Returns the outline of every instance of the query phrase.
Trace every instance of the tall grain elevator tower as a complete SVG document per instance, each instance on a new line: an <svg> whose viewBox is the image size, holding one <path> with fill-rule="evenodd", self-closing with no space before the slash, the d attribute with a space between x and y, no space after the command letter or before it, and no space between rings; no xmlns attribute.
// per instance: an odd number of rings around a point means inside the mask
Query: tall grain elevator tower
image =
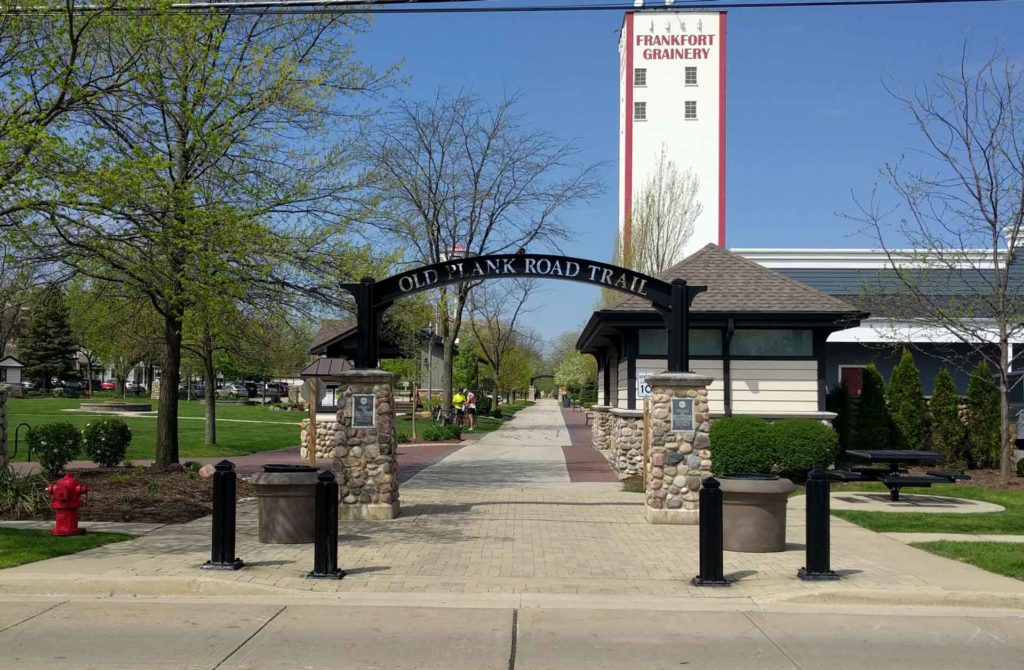
<svg viewBox="0 0 1024 670"><path fill-rule="evenodd" d="M662 151L682 175L689 170L699 180L698 197L702 211L694 222L692 234L677 261L709 243L725 246L725 200L726 12L645 10L625 13L620 41L619 238L628 255L632 242L631 212L634 200L656 172Z"/></svg>

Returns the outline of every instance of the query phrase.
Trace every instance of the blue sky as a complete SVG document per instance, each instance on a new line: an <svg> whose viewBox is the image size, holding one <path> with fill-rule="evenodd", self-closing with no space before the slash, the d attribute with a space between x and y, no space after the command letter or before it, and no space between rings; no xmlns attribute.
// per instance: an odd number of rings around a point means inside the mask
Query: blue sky
<svg viewBox="0 0 1024 670"><path fill-rule="evenodd" d="M1013 60L1024 63L1024 2L1011 2L971 5L731 10L729 16L727 91L727 247L864 247L871 241L856 235L856 227L836 215L855 210L851 193L867 194L878 179L878 167L920 144L904 110L883 88L883 80L908 91L937 72L957 66L965 39L980 59L997 45ZM622 16L616 12L571 13L378 16L370 32L358 39L358 57L377 66L403 60L402 73L410 82L390 92L389 96L428 98L438 87L469 88L487 100L507 92L519 93L525 122L579 143L582 162L605 161L604 194L562 215L574 234L564 247L570 255L608 260L616 231L617 102L618 32ZM548 338L582 326L598 298L596 289L566 282L546 282L528 324Z"/></svg>

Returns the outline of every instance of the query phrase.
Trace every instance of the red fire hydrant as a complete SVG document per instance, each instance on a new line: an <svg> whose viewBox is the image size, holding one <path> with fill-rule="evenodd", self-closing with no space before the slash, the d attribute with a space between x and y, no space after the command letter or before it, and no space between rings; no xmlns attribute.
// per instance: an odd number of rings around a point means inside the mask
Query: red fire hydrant
<svg viewBox="0 0 1024 670"><path fill-rule="evenodd" d="M56 511L56 524L51 534L57 536L68 536L82 534L85 530L78 527L78 509L85 503L84 496L88 493L88 488L79 482L70 474L67 474L61 479L45 489L52 497L51 507Z"/></svg>

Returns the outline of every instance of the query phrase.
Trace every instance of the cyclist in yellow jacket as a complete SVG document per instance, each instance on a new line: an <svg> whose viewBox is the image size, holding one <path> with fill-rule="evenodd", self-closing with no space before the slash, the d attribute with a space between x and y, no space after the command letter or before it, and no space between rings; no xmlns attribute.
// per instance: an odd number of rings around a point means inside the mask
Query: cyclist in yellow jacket
<svg viewBox="0 0 1024 670"><path fill-rule="evenodd" d="M456 414L456 421L458 425L462 425L464 414L464 406L466 399L466 397L461 390L456 390L452 398L452 404Z"/></svg>

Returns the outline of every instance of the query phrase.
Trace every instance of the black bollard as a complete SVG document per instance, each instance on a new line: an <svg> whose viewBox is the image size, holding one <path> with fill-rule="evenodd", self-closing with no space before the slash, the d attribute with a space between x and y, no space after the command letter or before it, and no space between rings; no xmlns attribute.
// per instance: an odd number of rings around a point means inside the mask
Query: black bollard
<svg viewBox="0 0 1024 670"><path fill-rule="evenodd" d="M693 578L692 584L696 586L730 586L729 582L724 578L723 557L723 527L722 494L719 482L713 478L708 478L703 483L699 496L699 552L700 574Z"/></svg>
<svg viewBox="0 0 1024 670"><path fill-rule="evenodd" d="M307 575L308 578L331 579L342 579L346 573L338 567L338 508L339 504L338 487L335 476L330 470L319 472L315 496L314 570Z"/></svg>
<svg viewBox="0 0 1024 670"><path fill-rule="evenodd" d="M243 561L235 556L236 506L236 475L233 462L223 460L215 466L215 472L213 476L213 518L211 559L201 566L204 569L237 570L243 566Z"/></svg>
<svg viewBox="0 0 1024 670"><path fill-rule="evenodd" d="M809 472L806 488L806 567L801 567L797 576L804 581L823 580L837 580L840 576L830 569L830 485L827 473L818 467Z"/></svg>

